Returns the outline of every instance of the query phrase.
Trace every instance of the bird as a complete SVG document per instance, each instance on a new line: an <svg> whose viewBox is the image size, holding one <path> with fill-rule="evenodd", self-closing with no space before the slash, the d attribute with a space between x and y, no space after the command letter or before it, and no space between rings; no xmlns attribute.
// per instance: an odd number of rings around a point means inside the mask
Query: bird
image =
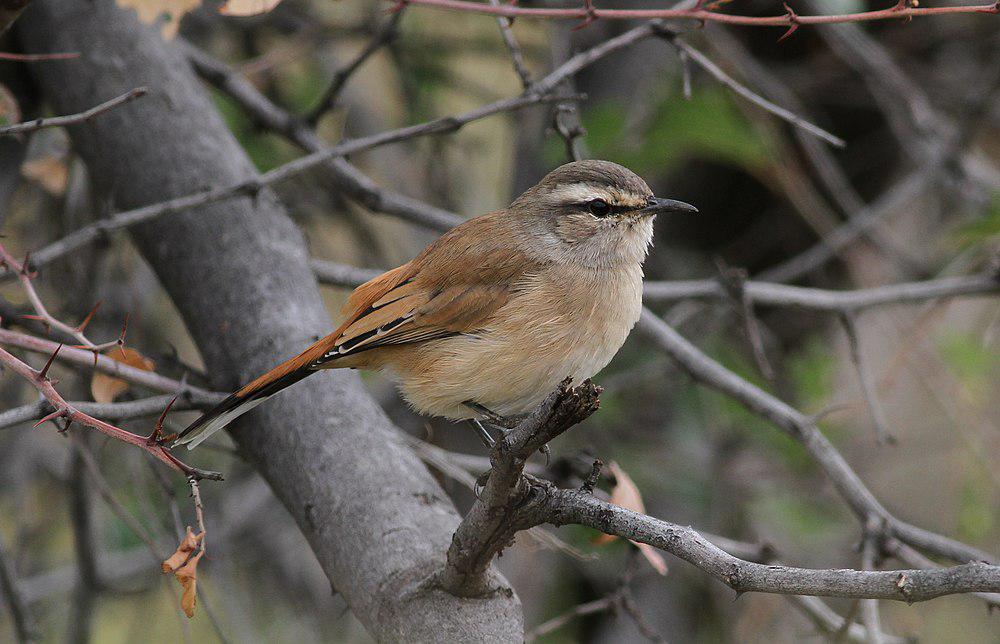
<svg viewBox="0 0 1000 644"><path fill-rule="evenodd" d="M193 447L280 391L323 369L347 368L391 371L407 404L421 414L474 423L488 446L491 439L480 420L501 429L535 408L568 376L576 383L595 375L613 359L641 315L643 264L653 240L653 220L658 214L699 212L692 204L654 196L646 182L631 170L607 160L581 160L558 166L504 208L466 221L444 233L410 261L355 288L343 308L344 322L327 336L243 386L184 429L173 444Z"/></svg>

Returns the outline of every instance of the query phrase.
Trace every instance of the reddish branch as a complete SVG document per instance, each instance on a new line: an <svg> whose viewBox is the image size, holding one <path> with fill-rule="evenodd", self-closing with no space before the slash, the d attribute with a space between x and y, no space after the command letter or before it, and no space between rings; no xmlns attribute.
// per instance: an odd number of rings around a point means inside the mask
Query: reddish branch
<svg viewBox="0 0 1000 644"><path fill-rule="evenodd" d="M48 352L49 357L42 370L37 370L4 349L0 349L0 362L31 383L55 410L38 420L35 426L51 421L64 420L61 431L65 431L74 423L95 429L115 439L140 448L178 472L196 480L202 478L221 479L221 474L202 471L187 465L175 457L162 444L161 425L171 405L167 405L153 431L148 437L137 435L86 414L67 402L54 387L54 381L48 377L49 369L60 353L64 351L64 345L8 331L2 330L0 334L8 336L7 340L21 340L7 342L30 350ZM102 349L124 346L125 326L116 340L100 345L90 341L83 332L97 310L96 305L78 326L71 326L59 320L48 311L33 285L29 257L20 263L0 244L0 269L15 273L36 313L29 317L40 321L47 327L73 338L81 343L76 349L76 353L89 352L95 368L100 362L107 370L108 362L118 366L114 371L138 372L159 380L159 376L111 360L99 354ZM171 385L176 384L175 390L183 390L185 385L163 378ZM73 352L75 348L67 348L65 353Z"/></svg>
<svg viewBox="0 0 1000 644"><path fill-rule="evenodd" d="M44 367L40 370L36 370L5 350L0 348L0 362L32 384L53 407L55 411L38 421L36 426L50 420L64 419L65 423L61 431L65 431L73 423L92 428L110 437L139 448L186 476L198 478L222 479L218 473L199 470L187 465L175 457L159 442L159 427L148 437L137 435L83 413L72 406L56 391L53 380L48 377L48 371L59 350L52 354Z"/></svg>
<svg viewBox="0 0 1000 644"><path fill-rule="evenodd" d="M620 20L643 19L685 19L745 26L779 26L788 28L784 39L802 25L810 25L876 21L902 18L907 20L917 17L950 14L1000 14L1000 2L990 4L935 7L920 7L898 4L886 9L835 15L798 15L786 7L785 14L772 16L753 16L726 14L698 7L691 9L598 9L588 2L576 7L561 8L523 7L512 4L497 5L485 4L468 0L405 0L404 4L456 11L486 14L510 18L525 17L581 20L581 26L585 26L599 19Z"/></svg>

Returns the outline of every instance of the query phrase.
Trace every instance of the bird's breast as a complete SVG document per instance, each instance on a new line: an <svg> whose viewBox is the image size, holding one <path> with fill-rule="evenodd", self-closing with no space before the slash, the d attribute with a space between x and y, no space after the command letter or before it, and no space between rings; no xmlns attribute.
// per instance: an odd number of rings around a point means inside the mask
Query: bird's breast
<svg viewBox="0 0 1000 644"><path fill-rule="evenodd" d="M459 336L425 344L407 365L396 365L404 396L421 412L453 418L473 417L472 413L461 404L470 399L504 415L516 415L529 412L565 378L571 375L576 382L593 376L606 366L621 347L641 313L642 271L638 264L614 269L583 269L578 266L549 267L525 278L517 285L509 301L475 335Z"/></svg>

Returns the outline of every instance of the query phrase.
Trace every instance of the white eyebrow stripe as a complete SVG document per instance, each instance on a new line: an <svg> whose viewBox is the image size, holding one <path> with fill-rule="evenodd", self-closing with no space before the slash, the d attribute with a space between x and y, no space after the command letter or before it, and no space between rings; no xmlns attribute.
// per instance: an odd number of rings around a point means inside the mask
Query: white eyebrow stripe
<svg viewBox="0 0 1000 644"><path fill-rule="evenodd" d="M595 199L602 199L611 202L617 201L613 195L605 189L588 183L578 182L580 183L564 184L559 186L551 192L551 197L554 201L583 203Z"/></svg>

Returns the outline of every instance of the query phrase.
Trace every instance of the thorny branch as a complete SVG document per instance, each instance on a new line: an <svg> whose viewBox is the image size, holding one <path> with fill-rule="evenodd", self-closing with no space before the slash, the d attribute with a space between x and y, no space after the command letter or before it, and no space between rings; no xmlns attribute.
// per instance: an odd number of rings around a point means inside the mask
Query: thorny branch
<svg viewBox="0 0 1000 644"><path fill-rule="evenodd" d="M512 3L498 6L465 0L395 0L404 5L411 5L455 11L486 14L510 18L523 17L569 19L581 20L582 27L600 19L619 20L642 19L683 19L746 26L777 26L789 28L783 38L791 34L801 25L814 25L899 19L948 14L999 14L998 4L971 5L936 7L920 7L898 4L888 9L833 15L801 16L788 9L785 14L777 16L751 16L727 14L699 7L692 9L598 9L587 3L579 7L568 8L522 7Z"/></svg>
<svg viewBox="0 0 1000 644"><path fill-rule="evenodd" d="M5 350L0 348L0 362L34 386L48 401L55 410L41 419L36 425L61 419L65 422L60 431L66 431L72 423L92 428L110 437L139 448L184 475L221 480L220 473L200 470L187 465L172 455L169 449L151 437L139 436L84 413L72 406L56 391L53 380L46 375L48 370L59 351L54 352L42 370L36 370Z"/></svg>
<svg viewBox="0 0 1000 644"><path fill-rule="evenodd" d="M82 343L81 348L65 348L62 343L55 343L0 328L0 343L50 354L41 370L35 369L4 349L0 349L0 362L34 386L53 410L36 422L35 426L51 421L64 420L60 432L67 432L73 422L94 429L110 437L142 449L171 468L189 477L221 479L221 474L196 469L177 459L162 443L160 432L163 419L174 400L167 404L153 432L147 437L140 436L89 415L67 402L55 388L55 381L47 375L53 363L60 354L78 352L77 360L86 354L88 363L92 360L94 368L139 378L151 386L170 384L170 390L181 393L188 389L185 385L115 361L99 354L102 345L95 345L82 333L96 311L96 306L80 325L72 327L60 321L50 314L34 288L28 262L18 263L0 244L0 266L9 274L14 272L37 313L34 317L46 325L74 338ZM108 345L123 347L125 328L118 339Z"/></svg>

